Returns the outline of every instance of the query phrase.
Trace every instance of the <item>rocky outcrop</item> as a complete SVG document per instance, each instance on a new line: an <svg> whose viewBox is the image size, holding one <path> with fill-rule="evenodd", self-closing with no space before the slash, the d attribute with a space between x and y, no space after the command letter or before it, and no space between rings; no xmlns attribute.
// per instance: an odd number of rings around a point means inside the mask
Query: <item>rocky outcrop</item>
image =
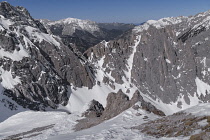
<svg viewBox="0 0 210 140"><path fill-rule="evenodd" d="M116 93L109 93L108 97L107 98L107 103L105 108L97 101L93 100L90 104L89 109L83 113L83 116L87 117L78 121L78 124L76 124L75 129L77 131L84 129L90 128L91 127L97 125L106 120L108 120L118 115L124 111L132 107L137 110L140 109L142 109L148 111L149 113L153 113L160 116L165 116L165 114L150 103L146 102L140 94L139 91L136 91L131 99L124 93L123 94L122 90L120 90ZM139 105L134 105L139 102L141 104Z"/></svg>
<svg viewBox="0 0 210 140"><path fill-rule="evenodd" d="M1 2L0 5L0 15L1 15L6 18L8 19L12 19L14 22L13 26L14 25L18 25L20 24L24 25L28 25L35 28L39 28L42 32L47 33L47 31L43 25L38 21L32 18L30 14L26 8L20 6L14 7L9 4L10 3L5 2ZM12 28L11 26L10 28Z"/></svg>
<svg viewBox="0 0 210 140"><path fill-rule="evenodd" d="M209 139L209 116L195 116L191 114L188 114L184 112L179 112L172 115L165 117L152 121L150 121L139 126L133 127L133 129L137 129L144 133L157 138L164 137L185 137L190 136L190 140L205 139Z"/></svg>
<svg viewBox="0 0 210 140"><path fill-rule="evenodd" d="M158 109L153 105L149 102L146 102L140 94L139 91L136 91L133 96L131 100L131 104L133 104L133 106L134 104L133 108L138 110L140 108L147 111L151 113L153 113L159 116L165 116L165 113L162 111ZM141 102L140 106L138 105L134 105L135 103L137 102Z"/></svg>
<svg viewBox="0 0 210 140"><path fill-rule="evenodd" d="M83 114L83 116L90 118L99 117L101 116L104 110L104 109L103 105L98 102L99 101L93 100L92 100L89 106L89 110L88 108Z"/></svg>
<svg viewBox="0 0 210 140"><path fill-rule="evenodd" d="M109 119L114 117L126 110L135 105L135 103L140 102L141 104L142 105L138 107L141 108L147 111L161 116L165 116L165 114L161 111L157 109L152 104L145 101L144 100L142 96L140 95L139 91L136 91L131 99L129 101L129 97L126 94L121 91L123 90L120 90L116 93L110 93L107 98L107 104L103 113L103 116L101 116L105 119Z"/></svg>

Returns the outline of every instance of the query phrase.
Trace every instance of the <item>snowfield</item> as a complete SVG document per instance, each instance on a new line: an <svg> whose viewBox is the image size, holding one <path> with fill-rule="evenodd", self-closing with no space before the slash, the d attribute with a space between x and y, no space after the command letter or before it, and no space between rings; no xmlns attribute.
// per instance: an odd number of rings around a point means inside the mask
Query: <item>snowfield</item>
<svg viewBox="0 0 210 140"><path fill-rule="evenodd" d="M98 125L91 128L80 131L75 132L74 127L78 119L82 119L79 114L69 114L62 112L41 112L27 111L19 113L9 118L0 124L0 139L7 138L10 136L10 138L22 138L25 140L44 140L42 139L56 140L112 140L132 139L135 140L156 140L157 138L145 135L137 130L131 129L131 127L136 126L149 121L160 117L152 113L149 113L142 109L134 110L132 107L119 115ZM159 140L184 140L189 138L187 137L185 138L181 137L179 138L162 138ZM15 134L19 135L13 136Z"/></svg>
<svg viewBox="0 0 210 140"><path fill-rule="evenodd" d="M66 113L62 112L38 112L30 111L26 111L17 114L9 118L0 124L0 139L5 138L12 135L21 133L29 131L35 128L49 126L49 125L54 126L50 129L44 129L42 135L40 135L34 138L29 138L32 139L46 139L55 135L68 133L72 131L72 127L76 124L76 120L80 117L75 114L70 115ZM25 135L25 139L29 139L28 136L33 135L39 133L39 131L35 131Z"/></svg>

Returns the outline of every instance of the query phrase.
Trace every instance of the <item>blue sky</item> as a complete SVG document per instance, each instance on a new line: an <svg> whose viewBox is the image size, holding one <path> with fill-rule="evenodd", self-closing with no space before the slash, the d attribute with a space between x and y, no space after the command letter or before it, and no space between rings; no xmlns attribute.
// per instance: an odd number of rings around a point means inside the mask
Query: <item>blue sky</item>
<svg viewBox="0 0 210 140"><path fill-rule="evenodd" d="M37 19L43 18L45 19L56 20L65 18L69 17L83 19L87 19L99 22L113 22L134 23L140 23L146 21L150 19L158 19L163 17L180 16L182 15L187 16L196 14L200 12L206 11L210 9L210 0L8 0L6 1L15 6L22 6L28 9L32 16Z"/></svg>

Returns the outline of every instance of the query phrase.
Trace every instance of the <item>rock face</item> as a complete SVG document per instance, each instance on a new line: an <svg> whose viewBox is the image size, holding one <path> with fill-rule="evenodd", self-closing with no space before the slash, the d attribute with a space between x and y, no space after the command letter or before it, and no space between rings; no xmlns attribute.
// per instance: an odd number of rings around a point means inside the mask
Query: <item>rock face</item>
<svg viewBox="0 0 210 140"><path fill-rule="evenodd" d="M146 102L140 94L139 91L136 91L131 99L129 101L129 97L126 94L121 91L123 90L120 90L116 93L110 93L107 98L107 104L103 113L102 117L104 120L112 118L116 116L126 110L135 105L135 103L140 102L141 104L142 105L138 107L141 108L145 110L161 116L165 116L165 114L161 111L159 110L154 106L150 103Z"/></svg>
<svg viewBox="0 0 210 140"><path fill-rule="evenodd" d="M21 7L14 7L6 2L2 2L0 5L0 15L1 13L0 22L0 46L1 44L0 53L1 53L0 58L1 83L2 87L1 90L2 94L17 102L20 106L34 110L45 110L46 107L57 108L58 104L66 105L70 95L70 91L68 91L68 86L80 87L85 86L91 88L96 83L91 72L91 68L87 65L85 61L81 59L66 46L62 42L58 37L48 34L47 31L41 23L33 19L25 8ZM10 103L10 101L4 101L7 99L1 98L0 100L4 105Z"/></svg>
<svg viewBox="0 0 210 140"><path fill-rule="evenodd" d="M83 115L86 117L100 117L102 114L104 110L104 109L103 105L98 102L99 101L93 100L92 100L90 104L89 109L86 110L86 113L85 111Z"/></svg>
<svg viewBox="0 0 210 140"><path fill-rule="evenodd" d="M74 44L79 51L83 53L85 51L89 48L99 43L104 40L108 41L113 39L124 33L126 31L135 27L136 26L132 24L114 23L98 23L91 21L87 20L83 20L72 18L68 18L62 20L54 21L44 20L40 20L48 29L51 33L60 37L61 37L65 45Z"/></svg>
<svg viewBox="0 0 210 140"><path fill-rule="evenodd" d="M167 104L171 104L176 108L184 109L188 106L196 105L200 102L206 102L210 100L209 66L209 57L208 53L210 48L209 45L209 19L210 13L208 10L207 12L198 14L194 16L189 17L166 18L155 21L150 20L142 25L136 27L131 31L115 40L107 42L103 42L89 49L85 52L85 56L94 64L103 61L102 68L108 76L104 77L104 81L115 89L111 83L125 84L127 89L136 88L156 102ZM130 83L129 85L124 83Z"/></svg>

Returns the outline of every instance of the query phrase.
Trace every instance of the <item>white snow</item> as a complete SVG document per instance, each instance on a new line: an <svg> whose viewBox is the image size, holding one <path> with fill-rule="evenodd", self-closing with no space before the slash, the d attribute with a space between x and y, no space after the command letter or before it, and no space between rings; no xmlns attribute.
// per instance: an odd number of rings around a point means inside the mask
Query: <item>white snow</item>
<svg viewBox="0 0 210 140"><path fill-rule="evenodd" d="M210 93L210 85L209 85L201 80L197 77L196 77L195 81L197 88L197 93L200 97L202 94L205 95L208 93Z"/></svg>
<svg viewBox="0 0 210 140"><path fill-rule="evenodd" d="M197 23L197 25L196 23L192 29L200 28L205 27L207 29L209 29L210 25L209 22L210 24L210 16L206 16L201 22L200 19ZM199 26L202 25L201 27Z"/></svg>
<svg viewBox="0 0 210 140"><path fill-rule="evenodd" d="M177 70L180 70L183 66L184 68L184 66L183 62L182 64L177 66Z"/></svg>
<svg viewBox="0 0 210 140"><path fill-rule="evenodd" d="M164 90L162 86L161 85L160 88L163 92Z"/></svg>
<svg viewBox="0 0 210 140"><path fill-rule="evenodd" d="M199 125L203 127L207 125L208 125L207 119L206 119L204 120L203 120L197 123L199 124Z"/></svg>
<svg viewBox="0 0 210 140"><path fill-rule="evenodd" d="M134 126L137 126L150 120L153 120L158 118L156 115L152 114L140 109L138 110L128 109L130 110L125 111L121 114L111 119L91 128L84 130L72 133L70 133L53 137L52 137L48 139L55 140L59 139L66 140L70 140L68 139L75 140L87 140L85 139L92 140L121 140L125 139L125 140L129 139L136 140L156 140L158 139L144 134L139 131L140 130L130 129L130 128ZM159 138L159 140L186 140L190 138L185 137L167 138L163 137L164 138ZM147 118L149 119L144 119L145 116L149 117ZM138 117L137 114L142 114Z"/></svg>
<svg viewBox="0 0 210 140"><path fill-rule="evenodd" d="M148 61L148 58L144 58L144 61Z"/></svg>
<svg viewBox="0 0 210 140"><path fill-rule="evenodd" d="M102 69L102 67L104 63L105 56L103 56L98 62L98 68Z"/></svg>
<svg viewBox="0 0 210 140"><path fill-rule="evenodd" d="M179 36L181 33L182 32L176 32L176 36Z"/></svg>
<svg viewBox="0 0 210 140"><path fill-rule="evenodd" d="M112 53L116 53L116 49L112 49Z"/></svg>
<svg viewBox="0 0 210 140"><path fill-rule="evenodd" d="M0 113L1 111L0 116L0 125L1 123L1 122L7 119L11 116L19 112L24 111L27 109L23 109L21 106L17 105L17 103L10 98L4 95L3 94L4 89L0 83ZM9 106L11 106L11 104L8 104L8 102L13 104L15 108L12 110L9 109ZM1 133L0 135L1 138ZM1 129L0 131L1 132Z"/></svg>
<svg viewBox="0 0 210 140"><path fill-rule="evenodd" d="M173 78L176 79L177 79L181 77L181 73L179 73L177 77L176 75L176 77L172 75Z"/></svg>
<svg viewBox="0 0 210 140"><path fill-rule="evenodd" d="M34 128L46 126L50 125L54 125L54 127L48 130L44 130L42 135L34 138L32 137L31 139L37 140L41 140L46 139L55 135L68 133L72 132L73 127L76 123L76 120L79 119L79 116L75 114L72 114L70 115L66 113L62 112L40 112L28 111L24 111L12 116L0 124L0 139L4 138L8 136L20 133L29 131L33 129ZM31 133L34 134L40 133L35 131L35 132ZM26 138L27 140L30 138Z"/></svg>
<svg viewBox="0 0 210 140"><path fill-rule="evenodd" d="M9 26L14 24L11 20L7 19L2 15L0 15L0 25L4 28L9 30Z"/></svg>
<svg viewBox="0 0 210 140"><path fill-rule="evenodd" d="M54 44L55 46L60 47L60 43L55 39L56 37L54 35L48 34L43 33L37 29L30 26L26 26L25 28L26 30L29 34L32 39L35 39L40 42L40 43L44 40L50 43L50 44Z"/></svg>
<svg viewBox="0 0 210 140"><path fill-rule="evenodd" d="M54 124L54 127L46 130L41 131L41 133L36 131L29 134L25 135L25 137L35 134L40 134L29 138L23 138L23 140L44 140L42 139L56 140L60 139L65 140L82 140L80 139L87 140L85 139L92 140L108 140L106 139L113 140L117 139L121 140L123 139L146 140L154 140L158 139L139 132L139 130L131 129L131 127L140 125L141 124L158 118L160 118L152 113L149 113L141 109L137 110L130 108L119 115L96 126L80 131L75 132L73 129L77 121L75 121L82 118L75 114L69 114L61 112L38 112L28 111L22 112L11 117L5 121L0 124L0 139L2 139L12 135L32 130L34 128L46 126ZM183 140L188 139L183 137L179 138L160 138L160 140ZM143 118L147 115L147 119Z"/></svg>
<svg viewBox="0 0 210 140"><path fill-rule="evenodd" d="M202 60L199 62L203 63L204 68L207 66L206 61L207 60L205 56L203 59L204 60Z"/></svg>
<svg viewBox="0 0 210 140"><path fill-rule="evenodd" d="M133 65L134 54L136 53L136 49L139 44L141 40L141 35L137 35L139 36L136 36L136 40L134 41L135 43L135 45L130 47L134 48L133 49L133 51L129 58L128 57L127 63L127 67L128 71L124 71L124 72L126 76L127 79L128 77L130 84L131 82L131 77L132 79L131 74L131 72Z"/></svg>
<svg viewBox="0 0 210 140"><path fill-rule="evenodd" d="M143 32L144 30L148 30L150 26L148 25L150 24L145 23L142 25L134 27L133 32Z"/></svg>
<svg viewBox="0 0 210 140"><path fill-rule="evenodd" d="M180 23L184 20L188 18L186 17L170 17L168 18L163 18L159 20L149 20L145 23L142 25L137 26L132 30L135 32L141 32L145 30L148 30L149 27L152 26L158 29L164 28L166 26Z"/></svg>
<svg viewBox="0 0 210 140"><path fill-rule="evenodd" d="M64 19L56 21L49 22L48 25L54 25L58 24L71 25L68 27L72 27L68 29L68 34L72 35L76 30L76 29L88 31L88 32L93 33L100 30L98 26L95 22L88 20L84 20L73 18L66 18L68 19Z"/></svg>
<svg viewBox="0 0 210 140"><path fill-rule="evenodd" d="M0 75L2 76L0 76L2 79L1 85L5 88L7 89L11 89L15 87L14 86L20 83L21 83L20 78L21 77L16 76L14 79L12 76L11 70L9 71L5 71L1 66L0 68Z"/></svg>
<svg viewBox="0 0 210 140"><path fill-rule="evenodd" d="M6 51L2 48L0 48L0 58L8 57L9 58L13 60L14 61L19 61L23 59L23 57L29 57L28 52L24 49L22 45L19 45L20 49L19 51L15 50L13 51L15 52L10 53L12 52L8 52Z"/></svg>
<svg viewBox="0 0 210 140"><path fill-rule="evenodd" d="M110 42L108 42L104 40L99 43L104 44L105 48L109 47L108 46L108 43Z"/></svg>
<svg viewBox="0 0 210 140"><path fill-rule="evenodd" d="M98 101L105 107L106 105L106 98L111 91L112 91L110 87L109 89L106 85L102 84L101 86L97 85L95 86L91 89L89 89L86 87L79 88L75 89L73 88L70 94L70 97L68 105L64 107L62 106L61 105L59 109L63 109L67 110L72 113L78 112L82 113L83 112L87 109L86 107L89 102L94 99Z"/></svg>
<svg viewBox="0 0 210 140"><path fill-rule="evenodd" d="M133 126L139 125L150 120L155 120L153 119L158 118L156 115L148 113L145 111L141 110L141 109L137 111L132 109L130 109L113 118L98 125L88 129L72 133L70 133L53 137L52 137L48 139L55 140L59 139L66 140L70 140L68 139L74 140L78 139L89 140L111 140L134 139L148 139L152 140L156 139L156 138L149 136L147 136L136 130L129 129ZM143 120L144 116L148 116L148 120L144 119ZM140 116L136 116L137 113L143 114Z"/></svg>
<svg viewBox="0 0 210 140"><path fill-rule="evenodd" d="M5 51L3 48L3 46L0 46L0 58L7 57L13 60L14 61L18 61L22 60L23 57L27 57L29 56L28 53L21 43L17 46L21 49L19 51L15 50L12 52ZM0 16L0 22L1 30L3 30L7 29L8 31L9 33L10 31L9 26L13 25L14 23L8 19L4 18L1 14ZM6 35L7 37L7 34Z"/></svg>
<svg viewBox="0 0 210 140"><path fill-rule="evenodd" d="M150 97L148 95L142 94L144 98L144 100L151 103L157 108L163 111L166 115L170 115L179 111L184 110L191 107L196 105L199 104L199 100L197 96L196 95L195 93L192 97L189 93L188 96L190 100L190 104L187 104L184 99L184 95L180 95L177 100L176 102L171 102L168 104L164 103L159 99L157 98L155 101L150 99ZM182 103L181 107L180 109L177 105L179 101L180 102Z"/></svg>
<svg viewBox="0 0 210 140"><path fill-rule="evenodd" d="M177 42L173 42L174 46L174 47L178 45L178 43Z"/></svg>
<svg viewBox="0 0 210 140"><path fill-rule="evenodd" d="M190 113L193 115L198 116L210 116L210 103L202 103L200 104L199 104L190 108L186 110L185 111L185 112Z"/></svg>
<svg viewBox="0 0 210 140"><path fill-rule="evenodd" d="M170 64L172 62L168 59L166 59L166 62Z"/></svg>

